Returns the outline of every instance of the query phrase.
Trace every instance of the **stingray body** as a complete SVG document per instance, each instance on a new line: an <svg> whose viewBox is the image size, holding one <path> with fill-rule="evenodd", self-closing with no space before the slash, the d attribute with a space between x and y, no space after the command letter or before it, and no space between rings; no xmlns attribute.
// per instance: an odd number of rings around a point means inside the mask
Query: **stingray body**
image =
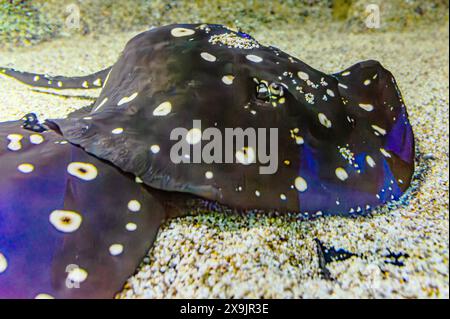
<svg viewBox="0 0 450 319"><path fill-rule="evenodd" d="M298 211L311 214L345 214L360 213L373 207L399 197L409 185L413 169L414 145L412 131L403 102L392 74L375 61L361 62L340 73L327 75L276 48L264 46L252 38L218 25L171 25L142 33L128 43L121 57L113 67L106 83L89 116L54 120L65 137L89 152L143 179L147 185L160 189L192 193L234 207L243 208L275 209L281 211ZM252 148L239 149L234 143L233 163L201 163L190 164L174 162L171 151L176 142L169 138L175 128L184 128L196 144L202 141L197 137L207 128L216 128L223 132L228 128L278 129L278 159L276 172L262 175L254 160L260 149ZM193 120L200 120L203 128L193 128ZM269 150L268 142L263 148Z"/></svg>
<svg viewBox="0 0 450 319"><path fill-rule="evenodd" d="M0 298L109 298L119 291L128 277L133 273L155 239L160 224L167 218L183 214L184 197L179 194L162 192L150 189L136 182L134 178L107 164L68 142L53 130L37 133L22 128L23 121L17 121L0 124L0 153L2 177L0 181Z"/></svg>
<svg viewBox="0 0 450 319"><path fill-rule="evenodd" d="M300 212L307 216L360 214L388 201L398 199L409 186L414 169L414 139L404 103L392 74L375 61L364 61L336 74L324 74L275 47L263 45L247 34L236 32L219 25L183 24L152 29L131 39L113 67L85 77L47 77L41 82L33 80L41 75L5 69L3 73L28 84L59 89L70 88L90 88L101 83L102 91L94 104L63 119L50 119L43 125L30 116L25 121L1 124L0 171L4 177L0 182L0 297L29 297L50 295L57 297L96 297L113 296L136 267L144 253L150 247L159 226L166 217L179 216L204 200L239 209L255 209ZM194 159L201 145L215 136L204 137L210 127L224 133L229 129L275 130L276 157L275 170L262 174L258 162L260 149L271 150L273 139L253 145L248 136L243 144L232 138L232 161L225 161L222 153L209 162ZM180 142L188 143L188 151L184 148L174 154L171 150ZM66 283L73 284L74 279L80 281L80 289L67 288ZM184 133L179 140L170 137L180 127ZM74 232L60 231L74 228L73 221L80 223ZM73 264L81 268L72 272Z"/></svg>

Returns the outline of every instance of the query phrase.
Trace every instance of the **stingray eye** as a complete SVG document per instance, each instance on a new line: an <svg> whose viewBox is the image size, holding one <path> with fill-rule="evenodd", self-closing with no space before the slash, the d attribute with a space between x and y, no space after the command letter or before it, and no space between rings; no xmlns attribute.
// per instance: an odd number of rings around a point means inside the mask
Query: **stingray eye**
<svg viewBox="0 0 450 319"><path fill-rule="evenodd" d="M276 83L271 83L269 87L270 93L271 95L279 97L283 96L283 87L280 85Z"/></svg>
<svg viewBox="0 0 450 319"><path fill-rule="evenodd" d="M270 92L268 87L266 83L262 82L258 84L257 89L257 98L264 101L269 102L270 100Z"/></svg>

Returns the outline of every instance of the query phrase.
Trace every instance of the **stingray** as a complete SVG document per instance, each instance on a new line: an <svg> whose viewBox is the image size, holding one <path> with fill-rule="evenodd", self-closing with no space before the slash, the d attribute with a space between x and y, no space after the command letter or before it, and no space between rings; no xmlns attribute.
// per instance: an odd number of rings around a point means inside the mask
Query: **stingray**
<svg viewBox="0 0 450 319"><path fill-rule="evenodd" d="M118 290L125 277L132 274L144 251L151 246L151 239L165 217L182 215L183 208L190 201L214 203L244 211L255 209L283 212L298 212L308 217L328 215L357 215L365 213L386 202L400 198L410 184L414 168L414 137L405 106L393 75L378 62L370 60L358 63L338 73L328 74L319 71L273 46L265 46L249 35L219 25L199 24L179 24L152 29L138 35L128 42L117 62L111 67L95 74L76 78L44 76L45 80L35 83L42 75L22 72L5 68L3 73L30 85L58 88L91 88L101 83L102 91L94 104L63 119L48 119L43 125L30 118L22 124L23 129L42 131L49 136L66 141L69 154L77 154L80 162L91 162L102 171L108 172L104 179L96 178L97 185L81 182L86 188L74 193L68 180L73 178L63 169L69 164L59 145L49 143L45 152L35 146L27 159L37 165L61 167L48 173L38 173L34 187L18 191L29 183L17 178L13 167L0 167L5 177L0 186L12 193L1 200L11 206L2 207L15 216L31 214L39 210L63 209L51 201L66 196L81 210L89 211L95 222L86 225L89 233L66 247L56 243L44 256L48 264L63 265L77 262L69 259L78 244L87 255L77 260L88 263L94 269L102 264L110 273L109 284L103 274L94 272L91 280L100 282L95 292L84 291L75 296L111 295L114 289ZM127 214L120 209L136 192L141 192L142 216L154 216L154 221L145 226L150 230L148 236L120 237ZM213 132L225 132L241 128L244 136L240 142L236 136L231 136L232 152L221 152L219 148L206 149L209 142L221 140ZM118 236L135 248L135 254L118 260L107 254L107 247ZM20 162L21 150L12 152L8 147L17 148L21 141L16 138L5 144L0 160L13 166ZM274 151L277 160L270 171L262 172L261 156ZM261 143L254 143L248 129L275 133ZM41 276L46 283L64 275L61 266ZM15 123L2 125L2 133L6 136L20 130ZM14 198L25 194L32 200L25 206L14 206ZM7 244L0 244L0 251L6 247L13 253L13 240L7 239ZM33 252L16 254L23 260L35 257ZM61 187L46 190L51 179ZM113 260L114 265L98 260L99 256ZM50 240L49 234L39 231L43 240ZM61 287L61 297L73 297ZM46 290L54 294L55 281ZM50 259L50 251L62 254ZM5 239L3 227L0 223L0 236ZM164 204L170 206L170 214L164 211ZM214 160L203 160L204 153ZM100 237L99 229L109 233ZM89 246L96 239L99 245Z"/></svg>
<svg viewBox="0 0 450 319"><path fill-rule="evenodd" d="M191 193L232 207L243 208L275 209L281 211L298 211L311 214L349 214L362 212L399 197L408 188L414 167L414 140L406 109L393 76L376 61L361 62L341 72L329 75L314 69L301 61L274 47L264 46L248 35L230 30L221 25L172 25L155 29L139 34L127 44L121 56L112 68L107 81L89 116L51 120L69 141L82 147L88 152L108 161L125 171L140 177L148 185L158 189ZM207 128L216 128L223 132L228 128L278 129L278 160L276 173L261 174L255 159L261 150L234 142L234 161L230 163L216 163L174 161L171 151L177 142L169 139L176 128L185 128L185 140L191 144L199 144L206 139L202 133ZM193 157L192 153L180 151L180 157ZM193 127L193 120L201 121L202 128ZM266 152L270 146L268 142L261 148Z"/></svg>
<svg viewBox="0 0 450 319"><path fill-rule="evenodd" d="M121 289L125 281L135 270L153 242L161 223L168 218L182 215L189 208L186 194L166 193L150 188L136 181L134 177L125 173L69 143L55 131L49 130L38 133L23 128L23 121L0 123L0 153L2 177L0 181L0 298L110 298Z"/></svg>

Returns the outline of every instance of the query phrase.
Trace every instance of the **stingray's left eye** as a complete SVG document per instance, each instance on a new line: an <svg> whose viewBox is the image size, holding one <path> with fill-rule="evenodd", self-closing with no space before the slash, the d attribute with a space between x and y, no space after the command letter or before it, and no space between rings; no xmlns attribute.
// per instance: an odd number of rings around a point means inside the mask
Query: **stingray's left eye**
<svg viewBox="0 0 450 319"><path fill-rule="evenodd" d="M280 85L276 83L271 83L269 87L269 88L271 95L278 96L278 97L283 96L283 87Z"/></svg>
<svg viewBox="0 0 450 319"><path fill-rule="evenodd" d="M266 83L262 82L258 84L257 89L257 98L268 102L270 99L270 95L271 95Z"/></svg>

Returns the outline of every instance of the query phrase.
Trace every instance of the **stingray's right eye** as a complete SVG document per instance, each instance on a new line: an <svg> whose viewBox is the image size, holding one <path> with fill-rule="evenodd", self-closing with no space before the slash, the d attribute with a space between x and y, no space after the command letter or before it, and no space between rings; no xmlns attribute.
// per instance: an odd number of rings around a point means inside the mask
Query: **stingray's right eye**
<svg viewBox="0 0 450 319"><path fill-rule="evenodd" d="M257 90L257 94L256 97L261 100L268 102L270 101L270 92L268 87L266 83L262 82L258 84L256 90Z"/></svg>

